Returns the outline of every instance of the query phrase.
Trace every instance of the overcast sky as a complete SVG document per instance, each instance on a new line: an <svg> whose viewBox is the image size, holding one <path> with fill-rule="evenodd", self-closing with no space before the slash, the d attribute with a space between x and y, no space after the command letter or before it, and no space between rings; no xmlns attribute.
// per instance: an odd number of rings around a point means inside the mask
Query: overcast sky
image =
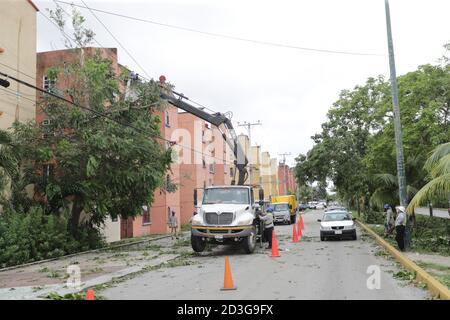
<svg viewBox="0 0 450 320"><path fill-rule="evenodd" d="M389 76L385 21L384 0L257 0L136 0L132 1L84 0L89 7L177 26L236 37L295 46L329 50L377 54L382 56L370 56L335 54L264 45L194 33L125 19L97 12L96 14L115 36L128 50L149 75L157 79L162 73L181 93L219 112L233 111L233 123L260 120L263 125L252 129L253 142L259 144L273 156L283 152L291 152L288 163L293 164L295 155L306 152L314 145L310 137L320 131L320 124L326 120L327 110L338 97L340 91L364 83L367 78L381 75ZM391 15L398 76L414 70L421 64L435 63L444 52L442 45L450 41L450 0L390 0ZM87 20L87 24L95 31L97 41L106 47L119 47L119 62L141 74L145 74L86 9L80 9ZM38 51L64 49L59 31L39 13L38 18ZM34 0L42 14L48 15L45 8L54 8L54 1ZM245 128L237 127L237 133L245 132ZM82 4L80 0L74 0L74 4Z"/></svg>

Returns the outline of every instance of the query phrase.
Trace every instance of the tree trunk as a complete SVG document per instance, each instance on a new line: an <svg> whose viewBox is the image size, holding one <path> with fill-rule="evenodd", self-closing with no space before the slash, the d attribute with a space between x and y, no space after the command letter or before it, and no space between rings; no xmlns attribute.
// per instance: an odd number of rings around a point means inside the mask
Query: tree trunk
<svg viewBox="0 0 450 320"><path fill-rule="evenodd" d="M81 215L83 208L80 202L80 200L81 200L79 196L75 196L73 203L71 215L70 224L70 231L73 236L77 235L78 228Z"/></svg>

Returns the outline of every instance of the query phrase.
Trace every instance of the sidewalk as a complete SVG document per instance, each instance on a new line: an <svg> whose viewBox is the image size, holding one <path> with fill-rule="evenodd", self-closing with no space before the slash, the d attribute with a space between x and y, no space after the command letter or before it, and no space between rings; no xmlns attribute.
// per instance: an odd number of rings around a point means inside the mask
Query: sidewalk
<svg viewBox="0 0 450 320"><path fill-rule="evenodd" d="M450 219L450 215L447 210L449 209L447 209L433 208L433 216L447 219ZM429 216L429 208L425 207L420 207L422 208L416 208L415 211L417 214Z"/></svg>
<svg viewBox="0 0 450 320"><path fill-rule="evenodd" d="M110 281L115 278L139 271L145 268L168 262L180 256L179 248L184 245L187 239L185 235L179 240L173 240L169 237L142 244L134 245L112 250L84 254L47 262L41 264L31 265L4 271L0 271L0 299L38 299L45 296L49 293L56 291L60 294L74 293L80 290ZM79 267L81 275L82 288L77 290L67 288L67 282L69 278L68 270L69 266Z"/></svg>

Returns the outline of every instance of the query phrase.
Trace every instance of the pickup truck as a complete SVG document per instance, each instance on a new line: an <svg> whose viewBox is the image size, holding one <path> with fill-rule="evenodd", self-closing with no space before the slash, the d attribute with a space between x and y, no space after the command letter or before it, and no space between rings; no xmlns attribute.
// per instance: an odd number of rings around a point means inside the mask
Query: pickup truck
<svg viewBox="0 0 450 320"><path fill-rule="evenodd" d="M259 203L255 201L253 187L245 185L233 185L231 186L212 186L204 189L203 199L199 207L197 204L197 190L194 190L194 205L198 208L197 213L193 218L191 224L191 246L195 252L203 252L207 243L220 244L228 244L241 245L246 253L252 253L256 247L257 239L260 239L262 233L260 220L258 216L259 211L263 203L264 193L260 188L259 197Z"/></svg>

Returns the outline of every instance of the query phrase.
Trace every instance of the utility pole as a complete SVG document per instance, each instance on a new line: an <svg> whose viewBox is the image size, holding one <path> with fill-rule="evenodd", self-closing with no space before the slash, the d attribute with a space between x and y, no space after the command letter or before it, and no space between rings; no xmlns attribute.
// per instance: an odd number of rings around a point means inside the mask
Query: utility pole
<svg viewBox="0 0 450 320"><path fill-rule="evenodd" d="M394 52L391 28L389 1L385 0L386 21L387 29L388 48L389 52L390 75L393 107L396 150L397 164L397 172L399 188L400 205L401 205L406 207L407 203L406 178L405 174L404 161L402 138L402 134L400 118L400 114L398 96L398 89L397 85Z"/></svg>
<svg viewBox="0 0 450 320"><path fill-rule="evenodd" d="M245 121L242 123L238 122L238 126L242 126L247 128L249 140L249 152L251 153L251 142L252 144L251 137L251 130L252 126L262 125L262 124L259 119L256 123L250 123ZM252 154L250 154L248 158L250 159L249 172L249 181L251 185L252 183L252 177L253 161L251 155Z"/></svg>
<svg viewBox="0 0 450 320"><path fill-rule="evenodd" d="M284 168L283 172L284 180L283 178L284 186L284 193L286 196L287 192L287 178L286 171L287 167L286 162L286 156L291 155L290 151L289 153L283 153L277 154L283 157L283 164Z"/></svg>

